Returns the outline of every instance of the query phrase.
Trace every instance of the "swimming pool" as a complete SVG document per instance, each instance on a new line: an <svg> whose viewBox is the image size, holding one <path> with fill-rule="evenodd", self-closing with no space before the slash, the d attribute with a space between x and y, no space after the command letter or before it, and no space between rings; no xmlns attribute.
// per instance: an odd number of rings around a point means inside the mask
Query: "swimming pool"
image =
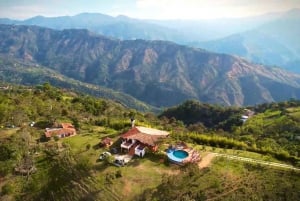
<svg viewBox="0 0 300 201"><path fill-rule="evenodd" d="M167 154L167 155L170 161L171 160L173 162L178 163L182 163L184 159L188 157L189 154L187 154L189 153L183 150L172 150L174 151L169 151Z"/></svg>

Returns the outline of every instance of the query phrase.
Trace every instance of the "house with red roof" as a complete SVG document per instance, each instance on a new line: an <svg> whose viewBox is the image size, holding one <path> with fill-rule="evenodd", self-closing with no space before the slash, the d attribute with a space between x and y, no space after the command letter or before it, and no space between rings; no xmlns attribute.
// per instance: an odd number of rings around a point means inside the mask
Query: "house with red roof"
<svg viewBox="0 0 300 201"><path fill-rule="evenodd" d="M57 126L53 128L46 128L45 131L45 136L46 138L50 138L56 136L60 138L62 138L76 135L76 130L74 126L70 123L62 123Z"/></svg>
<svg viewBox="0 0 300 201"><path fill-rule="evenodd" d="M107 137L106 137L103 139L102 140L99 145L105 147L109 147L113 144L113 140L111 138Z"/></svg>
<svg viewBox="0 0 300 201"><path fill-rule="evenodd" d="M132 128L121 136L122 141L121 146L121 151L126 150L131 155L136 155L142 157L143 157L146 151L146 147L152 151L157 151L158 147L158 143L160 139L165 138L169 136L169 132L159 130L151 128L137 126Z"/></svg>

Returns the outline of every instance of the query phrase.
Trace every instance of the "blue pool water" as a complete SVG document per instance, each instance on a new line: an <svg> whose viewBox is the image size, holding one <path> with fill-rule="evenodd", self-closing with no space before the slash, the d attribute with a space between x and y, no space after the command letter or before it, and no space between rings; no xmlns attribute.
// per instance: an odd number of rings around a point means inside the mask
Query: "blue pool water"
<svg viewBox="0 0 300 201"><path fill-rule="evenodd" d="M184 159L188 157L188 153L186 151L182 150L174 150L176 151L171 151L167 153L168 158L172 161L177 163L181 163Z"/></svg>

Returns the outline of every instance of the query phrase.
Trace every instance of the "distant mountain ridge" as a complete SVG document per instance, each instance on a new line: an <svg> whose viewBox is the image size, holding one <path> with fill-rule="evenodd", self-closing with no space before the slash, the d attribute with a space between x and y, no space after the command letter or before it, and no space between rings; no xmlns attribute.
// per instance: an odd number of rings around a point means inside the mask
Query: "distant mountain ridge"
<svg viewBox="0 0 300 201"><path fill-rule="evenodd" d="M215 103L226 105L251 105L265 102L285 100L291 98L300 98L300 75L290 73L278 68L267 68L261 65L255 65L237 57L224 54L218 54L195 48L188 47L169 42L161 41L130 40L124 41L109 38L92 33L86 30L66 30L60 31L34 26L22 26L0 25L0 54L3 59L19 59L26 62L50 68L64 75L84 82L106 87L129 94L134 97L156 107L171 106L182 102L187 99L197 99L204 102Z"/></svg>
<svg viewBox="0 0 300 201"><path fill-rule="evenodd" d="M235 33L239 33L250 30L272 21L280 17L281 13L274 13L251 17L243 18L208 19L200 20L145 20L130 18L126 16L121 16L113 17L105 14L97 13L81 13L73 16L63 16L51 17L37 16L23 20L13 20L6 18L0 18L0 23L3 24L28 25L35 25L59 30L68 29L87 29L90 31L107 36L123 39L165 40L185 44L194 41L206 41L225 37Z"/></svg>
<svg viewBox="0 0 300 201"><path fill-rule="evenodd" d="M0 19L0 24L28 25L33 25L45 27L59 30L68 29L87 29L92 32L115 38L122 39L134 39L157 40L168 40L181 42L184 38L184 35L177 30L171 28L165 27L146 21L131 18L124 16L113 17L99 13L82 13L77 15L73 16L46 17L42 16L38 16L30 18L26 20L12 20L4 18Z"/></svg>
<svg viewBox="0 0 300 201"><path fill-rule="evenodd" d="M233 54L243 57L251 61L267 65L284 67L286 69L291 71L300 73L300 41L299 37L300 33L300 10L296 9L284 14L279 18L264 24L252 30L246 32L238 33L229 36L218 40L199 43L195 46L207 49L215 52Z"/></svg>
<svg viewBox="0 0 300 201"><path fill-rule="evenodd" d="M73 16L46 17L38 16L24 20L20 20L0 19L0 24L31 25L41 26L59 30L68 29L87 29L95 33L124 40L133 40L137 39L152 40L163 40L172 41L180 44L207 49L211 51L237 55L245 58L253 62L266 65L282 67L292 72L300 72L300 43L299 39L300 31L299 27L300 21L300 9L294 9L289 11L280 13L271 13L259 16L241 18L225 19L193 20L143 20L135 19L124 16L113 17L108 15L97 13L83 13Z"/></svg>

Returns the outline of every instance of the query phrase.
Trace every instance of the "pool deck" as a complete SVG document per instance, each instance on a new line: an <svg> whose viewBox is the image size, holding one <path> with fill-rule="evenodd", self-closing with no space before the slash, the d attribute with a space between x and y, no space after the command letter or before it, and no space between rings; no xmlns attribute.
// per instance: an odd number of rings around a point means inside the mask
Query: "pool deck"
<svg viewBox="0 0 300 201"><path fill-rule="evenodd" d="M175 163L181 165L188 163L194 163L199 161L200 159L200 154L196 151L191 148L187 148L183 149L179 149L169 150L167 151L167 155L169 159L170 160ZM180 158L174 157L173 152L177 150L182 150L187 152L188 154L189 155L185 158L181 159Z"/></svg>

